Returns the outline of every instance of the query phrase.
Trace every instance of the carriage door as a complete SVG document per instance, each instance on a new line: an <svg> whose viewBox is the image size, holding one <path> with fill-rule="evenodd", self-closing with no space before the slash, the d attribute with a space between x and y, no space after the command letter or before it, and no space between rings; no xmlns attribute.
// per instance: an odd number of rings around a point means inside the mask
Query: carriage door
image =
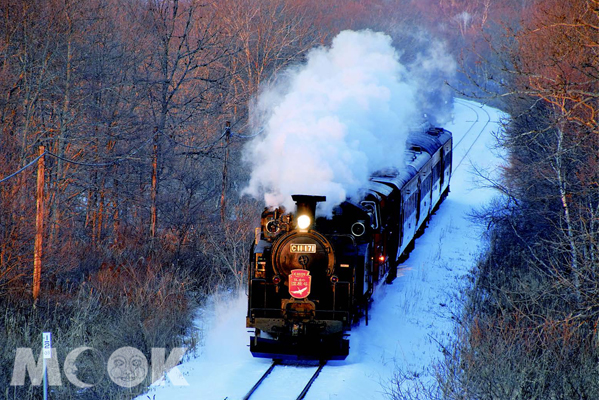
<svg viewBox="0 0 600 400"><path fill-rule="evenodd" d="M419 173L418 176L416 194L416 199L415 197L416 203L416 229L418 229L420 219L421 205L421 195L422 185L421 176Z"/></svg>

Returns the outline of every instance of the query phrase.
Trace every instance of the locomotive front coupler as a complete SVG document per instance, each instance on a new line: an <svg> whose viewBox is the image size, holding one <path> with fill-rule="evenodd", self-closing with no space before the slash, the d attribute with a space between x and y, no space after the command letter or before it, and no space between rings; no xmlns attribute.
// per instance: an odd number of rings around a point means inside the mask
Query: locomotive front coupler
<svg viewBox="0 0 600 400"><path fill-rule="evenodd" d="M315 316L316 308L315 302L312 301L305 298L301 299L289 298L291 299L281 299L281 307L284 319L287 321L298 322L307 322L313 320Z"/></svg>

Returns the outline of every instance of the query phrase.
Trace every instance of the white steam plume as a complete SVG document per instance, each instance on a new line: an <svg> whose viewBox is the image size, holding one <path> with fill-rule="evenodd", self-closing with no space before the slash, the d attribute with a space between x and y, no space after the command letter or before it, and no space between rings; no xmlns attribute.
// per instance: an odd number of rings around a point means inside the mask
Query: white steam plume
<svg viewBox="0 0 600 400"><path fill-rule="evenodd" d="M328 201L320 207L320 214L329 215L333 207L350 197L356 196L359 188L364 187L373 172L384 167L402 166L406 138L410 128L421 121L422 113L417 107L418 82L401 63L388 35L367 31L343 31L334 39L330 48L317 48L308 53L305 65L288 70L276 87L262 92L253 108L253 117L264 131L247 146L245 158L252 166L250 182L244 192L258 198L263 197L267 207L285 206L289 210L294 210L291 194L326 195Z"/></svg>

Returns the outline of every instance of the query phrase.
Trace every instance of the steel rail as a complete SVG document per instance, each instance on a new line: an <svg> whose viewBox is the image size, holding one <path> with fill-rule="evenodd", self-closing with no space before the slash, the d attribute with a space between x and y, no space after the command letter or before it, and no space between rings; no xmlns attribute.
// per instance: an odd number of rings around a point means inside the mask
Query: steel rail
<svg viewBox="0 0 600 400"><path fill-rule="evenodd" d="M244 397L243 400L248 400L261 384L266 378L273 370L276 366L280 364L280 360L274 360L272 364L256 383Z"/></svg>
<svg viewBox="0 0 600 400"><path fill-rule="evenodd" d="M483 107L479 107L487 116L487 120L484 125L480 130L476 137L472 142L463 156L457 164L453 166L453 171L456 171L460 166L471 150L475 144L479 139L483 133L485 129L491 121L491 117L488 111ZM469 132L478 121L479 123L479 112L472 106L466 102L462 101L461 104L472 110L477 113L477 119L472 125L467 132ZM465 134L458 143L454 145L453 149L457 147L467 135Z"/></svg>
<svg viewBox="0 0 600 400"><path fill-rule="evenodd" d="M301 393L297 398L296 400L303 400L306 395L308 391L314 382L325 365L327 361L321 361L318 368L313 375Z"/></svg>

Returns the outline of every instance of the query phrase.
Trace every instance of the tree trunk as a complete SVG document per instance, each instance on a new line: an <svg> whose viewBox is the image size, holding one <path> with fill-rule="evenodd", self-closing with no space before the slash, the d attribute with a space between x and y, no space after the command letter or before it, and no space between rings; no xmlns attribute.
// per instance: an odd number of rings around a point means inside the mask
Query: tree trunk
<svg viewBox="0 0 600 400"><path fill-rule="evenodd" d="M153 240L156 234L157 212L157 207L156 202L157 200L158 182L157 176L158 172L158 153L157 136L155 136L155 142L153 146L152 172L151 183L151 213L150 234L150 238Z"/></svg>
<svg viewBox="0 0 600 400"><path fill-rule="evenodd" d="M68 132L70 105L71 71L72 67L72 45L73 23L68 11L65 16L68 22L68 33L66 63L65 88L61 113L59 135L57 139L56 152L59 157L65 157L67 134ZM60 205L62 201L63 183L65 178L66 170L64 161L58 157L56 164L56 170L53 199L50 206L51 208L50 213L51 217L49 239L49 245L52 246L58 234L58 224L60 217Z"/></svg>
<svg viewBox="0 0 600 400"><path fill-rule="evenodd" d="M230 135L230 123L228 120L226 123L226 131L225 135L226 137L225 152L225 156L223 165L222 180L222 189L220 203L221 211L220 209L221 219L221 223L225 223L226 207L226 197L228 166L229 151Z"/></svg>
<svg viewBox="0 0 600 400"><path fill-rule="evenodd" d="M573 284L575 287L575 293L578 303L580 299L580 287L579 272L577 256L577 247L575 241L568 200L568 197L565 178L563 176L563 144L564 134L561 128L557 128L557 146L555 156L555 161L553 168L556 174L558 189L560 194L561 204L563 209L564 219L566 224L567 238L569 243L571 264L571 276Z"/></svg>

